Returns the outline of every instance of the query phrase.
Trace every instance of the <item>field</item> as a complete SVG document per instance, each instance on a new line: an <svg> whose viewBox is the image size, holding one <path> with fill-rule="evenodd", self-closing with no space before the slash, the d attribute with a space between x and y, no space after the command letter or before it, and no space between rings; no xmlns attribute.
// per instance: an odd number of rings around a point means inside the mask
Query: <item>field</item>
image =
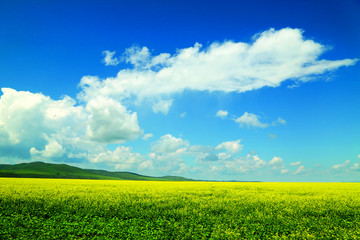
<svg viewBox="0 0 360 240"><path fill-rule="evenodd" d="M202 239L348 239L360 239L360 183L231 183L209 182L169 182L102 180L40 179L0 178L0 239Z"/></svg>

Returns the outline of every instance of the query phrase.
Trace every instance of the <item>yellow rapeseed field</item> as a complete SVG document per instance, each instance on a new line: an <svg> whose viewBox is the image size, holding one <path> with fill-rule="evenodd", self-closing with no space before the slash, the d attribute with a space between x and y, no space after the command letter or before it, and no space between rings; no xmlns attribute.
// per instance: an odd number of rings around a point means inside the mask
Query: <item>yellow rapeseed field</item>
<svg viewBox="0 0 360 240"><path fill-rule="evenodd" d="M0 178L0 239L320 239L360 239L360 183L259 183L221 182L166 182L144 181L31 179Z"/></svg>

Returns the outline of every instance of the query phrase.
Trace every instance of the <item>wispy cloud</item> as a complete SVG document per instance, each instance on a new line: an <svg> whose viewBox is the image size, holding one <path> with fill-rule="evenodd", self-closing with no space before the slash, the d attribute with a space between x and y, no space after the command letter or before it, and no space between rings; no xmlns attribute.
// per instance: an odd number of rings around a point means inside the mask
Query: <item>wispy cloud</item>
<svg viewBox="0 0 360 240"><path fill-rule="evenodd" d="M153 137L153 134L151 133L146 133L148 134L143 134L145 135L141 138L144 140L148 140Z"/></svg>
<svg viewBox="0 0 360 240"><path fill-rule="evenodd" d="M360 164L358 163L356 163L349 169L354 170L360 170Z"/></svg>
<svg viewBox="0 0 360 240"><path fill-rule="evenodd" d="M339 171L346 168L350 165L350 160L346 160L344 163L340 164L333 165L331 169L338 171Z"/></svg>
<svg viewBox="0 0 360 240"><path fill-rule="evenodd" d="M268 137L272 139L276 139L278 137L276 136L278 135L274 134L269 133L268 136Z"/></svg>
<svg viewBox="0 0 360 240"><path fill-rule="evenodd" d="M279 124L283 125L287 123L285 119L284 121L284 119L279 117L278 120L273 122L272 125L275 126Z"/></svg>
<svg viewBox="0 0 360 240"><path fill-rule="evenodd" d="M302 173L306 171L304 166L302 165L300 165L294 173L296 175Z"/></svg>

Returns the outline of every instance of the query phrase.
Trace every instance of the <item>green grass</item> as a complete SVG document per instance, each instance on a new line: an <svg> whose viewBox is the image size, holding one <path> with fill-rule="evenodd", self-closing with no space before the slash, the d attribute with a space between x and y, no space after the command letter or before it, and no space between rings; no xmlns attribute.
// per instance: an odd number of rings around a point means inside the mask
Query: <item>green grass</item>
<svg viewBox="0 0 360 240"><path fill-rule="evenodd" d="M200 182L122 181L51 179L26 179L0 178L0 239L360 239L360 183L234 183Z"/></svg>
<svg viewBox="0 0 360 240"><path fill-rule="evenodd" d="M133 173L127 172L111 172L103 170L99 170L83 169L76 167L71 166L64 164L53 164L41 162L33 162L31 163L24 163L12 165L0 165L0 177L7 177L30 178L51 178L74 179L92 179L115 180L130 180L173 181L187 181L192 180L181 177L171 176L159 177L155 177L145 176Z"/></svg>

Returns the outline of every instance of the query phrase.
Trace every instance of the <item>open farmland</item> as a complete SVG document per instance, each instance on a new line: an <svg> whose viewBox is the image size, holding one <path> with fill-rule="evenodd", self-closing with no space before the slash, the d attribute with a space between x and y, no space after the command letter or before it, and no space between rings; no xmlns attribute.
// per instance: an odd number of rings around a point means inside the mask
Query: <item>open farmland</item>
<svg viewBox="0 0 360 240"><path fill-rule="evenodd" d="M231 183L209 182L175 182L92 180L0 178L0 239L122 239L240 239L262 239L266 238L281 239L317 239L321 238L332 239L360 239L360 183Z"/></svg>

